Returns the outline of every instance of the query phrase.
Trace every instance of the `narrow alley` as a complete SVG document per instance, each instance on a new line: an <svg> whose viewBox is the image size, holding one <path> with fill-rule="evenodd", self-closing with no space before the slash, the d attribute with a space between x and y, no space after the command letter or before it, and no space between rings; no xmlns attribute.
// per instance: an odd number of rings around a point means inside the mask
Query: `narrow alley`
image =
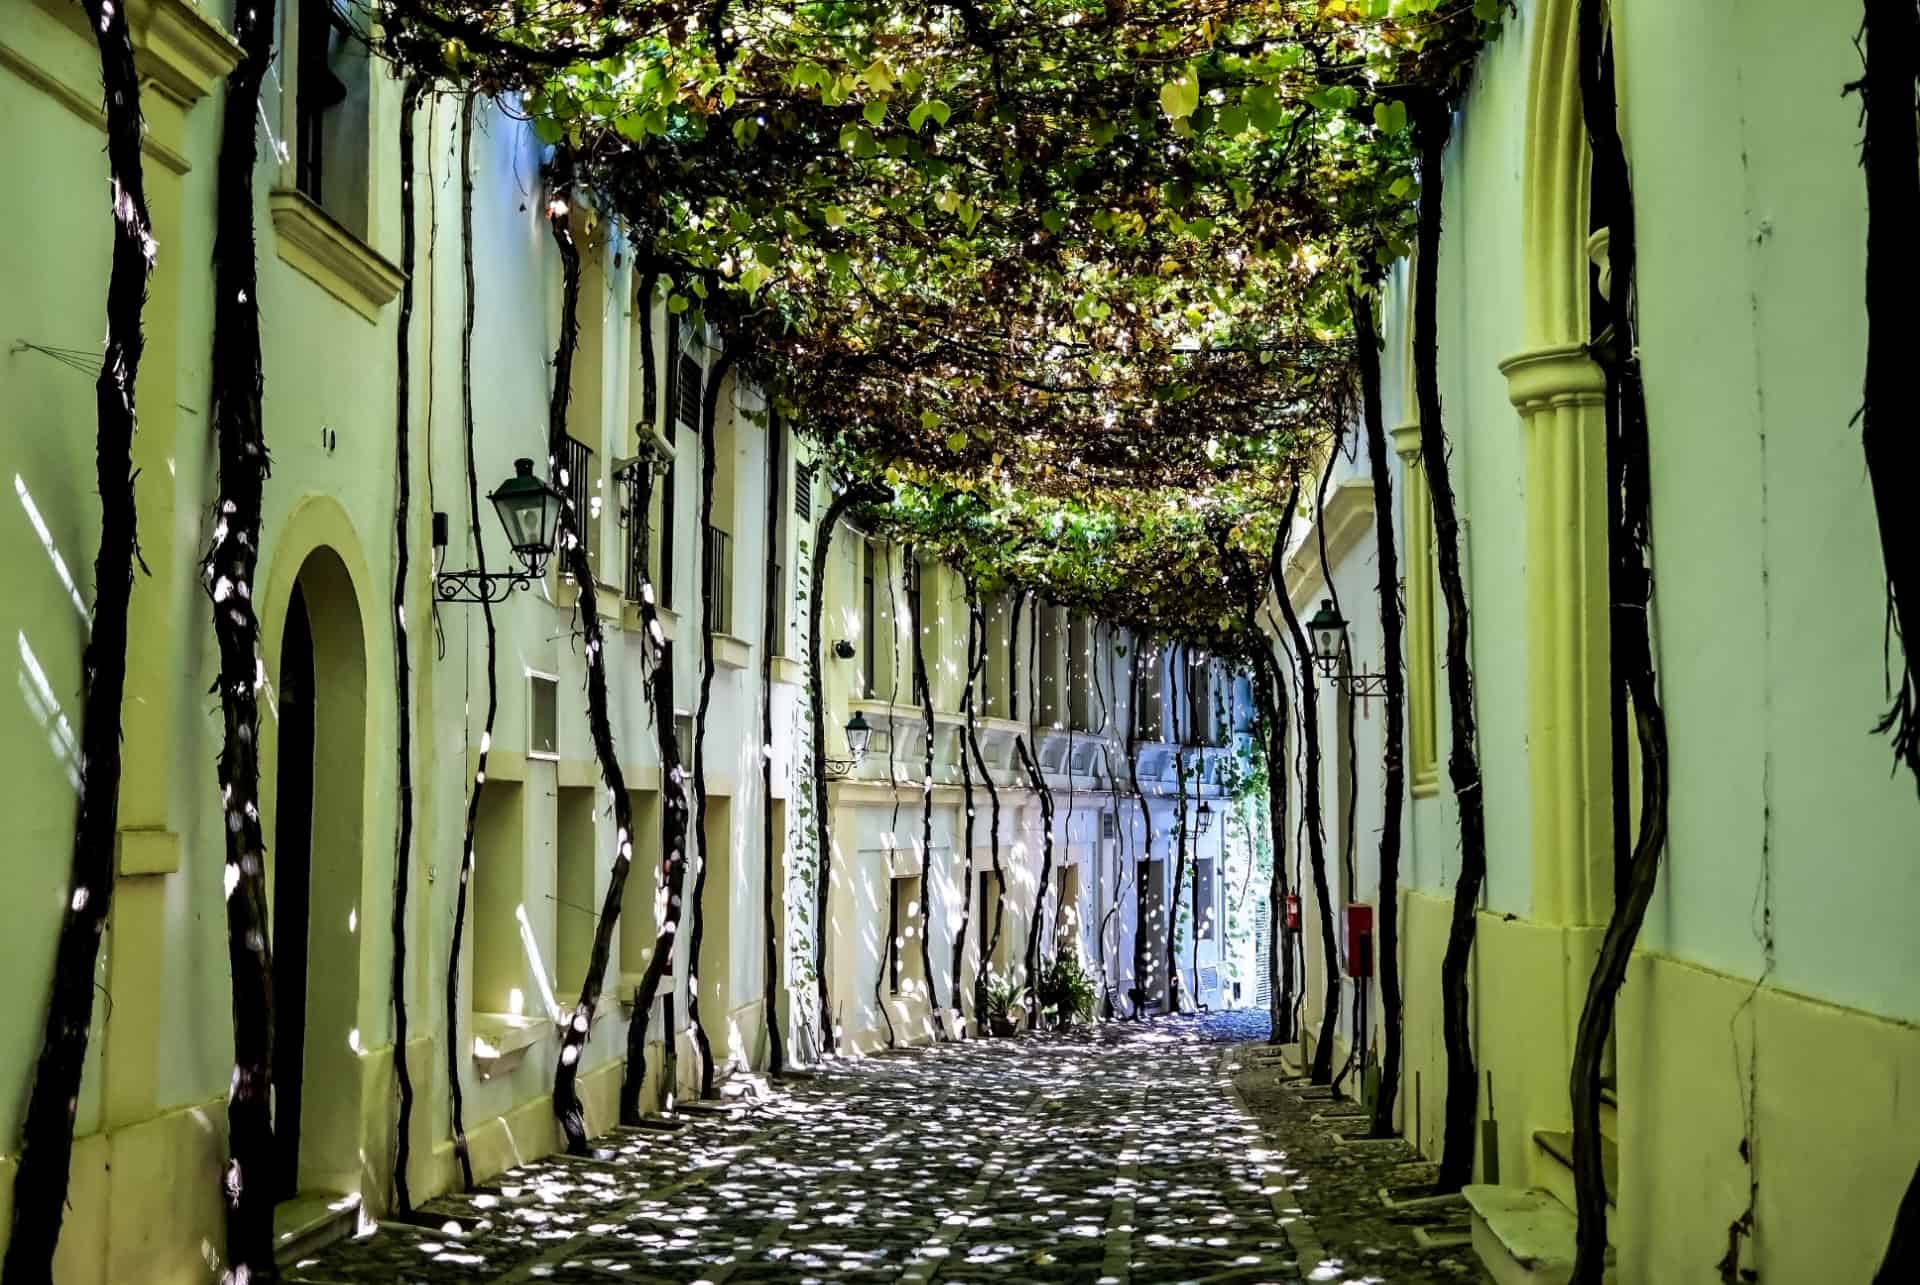
<svg viewBox="0 0 1920 1285"><path fill-rule="evenodd" d="M1380 1186L1420 1178L1398 1142L1339 1149L1332 1141L1343 1107L1292 1081L1263 1051L1264 1015L1244 1012L1106 1025L1014 1040L975 1040L845 1062L712 1109L684 1109L660 1127L620 1130L599 1140L595 1159L556 1156L511 1170L478 1191L435 1199L421 1212L425 1226L381 1225L293 1266L288 1279L315 1285L353 1282L870 1281L1416 1281L1478 1278L1458 1242L1424 1251L1379 1200Z"/></svg>

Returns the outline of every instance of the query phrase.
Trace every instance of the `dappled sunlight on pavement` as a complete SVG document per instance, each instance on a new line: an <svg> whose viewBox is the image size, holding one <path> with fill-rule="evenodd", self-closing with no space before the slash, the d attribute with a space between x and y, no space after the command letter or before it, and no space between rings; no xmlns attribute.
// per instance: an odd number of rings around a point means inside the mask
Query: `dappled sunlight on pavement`
<svg viewBox="0 0 1920 1285"><path fill-rule="evenodd" d="M670 1126L615 1130L589 1161L555 1157L510 1170L479 1191L430 1201L420 1226L385 1226L293 1265L289 1279L310 1283L475 1281L640 1282L1085 1280L1119 1282L1469 1279L1466 1253L1420 1254L1375 1197L1367 1214L1326 1224L1370 1243L1347 1246L1321 1240L1313 1169L1291 1158L1275 1131L1279 1070L1242 1043L1265 1035L1264 1016L1218 1014L1001 1040L976 1040L835 1063L781 1082L776 1096L685 1111ZM1324 1189L1345 1192L1373 1178L1350 1169ZM1318 1146L1318 1126L1303 1116L1296 1126Z"/></svg>

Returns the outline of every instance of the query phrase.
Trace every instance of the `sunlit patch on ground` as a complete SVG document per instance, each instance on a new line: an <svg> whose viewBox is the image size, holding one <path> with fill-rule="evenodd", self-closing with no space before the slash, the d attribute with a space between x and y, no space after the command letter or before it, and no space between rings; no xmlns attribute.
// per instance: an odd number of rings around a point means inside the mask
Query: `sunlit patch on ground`
<svg viewBox="0 0 1920 1285"><path fill-rule="evenodd" d="M306 1283L520 1281L582 1282L961 1281L1409 1281L1473 1279L1470 1254L1422 1254L1363 1189L1376 1178L1356 1167L1392 1161L1341 1156L1250 1060L1239 1070L1239 1089L1260 1119L1241 1108L1223 1054L1266 1033L1261 1015L1219 1014L1040 1036L952 1044L901 1056L838 1063L729 1113L687 1111L683 1128L620 1130L599 1140L594 1160L551 1158L506 1172L483 1190L430 1201L420 1228L388 1226L299 1263L288 1279ZM1303 1207L1324 1244L1302 1265L1275 1206ZM1316 1200L1335 1195L1354 1207L1324 1211L1304 1194L1311 1184Z"/></svg>

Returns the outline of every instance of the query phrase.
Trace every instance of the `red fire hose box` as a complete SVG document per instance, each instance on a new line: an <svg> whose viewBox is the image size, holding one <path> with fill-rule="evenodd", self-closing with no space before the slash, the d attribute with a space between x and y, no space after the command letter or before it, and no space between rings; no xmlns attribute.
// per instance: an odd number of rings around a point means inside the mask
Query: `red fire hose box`
<svg viewBox="0 0 1920 1285"><path fill-rule="evenodd" d="M1350 902L1345 908L1346 920L1346 971L1348 976L1356 978L1370 978L1373 974L1373 909L1371 905Z"/></svg>

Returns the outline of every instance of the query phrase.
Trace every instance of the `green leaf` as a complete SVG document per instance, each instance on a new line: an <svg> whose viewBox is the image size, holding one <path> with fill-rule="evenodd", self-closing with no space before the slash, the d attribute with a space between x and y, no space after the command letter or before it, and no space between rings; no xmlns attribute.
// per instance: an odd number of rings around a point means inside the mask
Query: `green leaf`
<svg viewBox="0 0 1920 1285"><path fill-rule="evenodd" d="M924 102L917 105L909 112L908 120L909 128L917 134L923 127L930 113L929 103Z"/></svg>
<svg viewBox="0 0 1920 1285"><path fill-rule="evenodd" d="M1160 105L1170 120L1181 121L1192 115L1199 105L1199 81L1195 70L1190 64L1181 75L1165 83L1160 92Z"/></svg>
<svg viewBox="0 0 1920 1285"><path fill-rule="evenodd" d="M1049 210L1042 214L1042 222L1048 231L1057 235L1063 231L1066 225L1066 216L1058 210Z"/></svg>
<svg viewBox="0 0 1920 1285"><path fill-rule="evenodd" d="M940 417L933 410L923 410L920 417L922 427L929 430L936 428L940 422Z"/></svg>
<svg viewBox="0 0 1920 1285"><path fill-rule="evenodd" d="M969 438L965 431L956 431L946 436L945 443L948 450L956 454L962 452L968 444Z"/></svg>
<svg viewBox="0 0 1920 1285"><path fill-rule="evenodd" d="M1375 102L1373 115L1376 127L1385 133L1396 133L1403 131L1407 125L1407 108L1402 100Z"/></svg>
<svg viewBox="0 0 1920 1285"><path fill-rule="evenodd" d="M951 114L951 109L947 103L938 99L931 99L925 104L930 114L937 124L944 127L949 121Z"/></svg>
<svg viewBox="0 0 1920 1285"><path fill-rule="evenodd" d="M884 120L887 110L887 104L883 101L872 101L867 103L863 109L863 115L867 122L876 127L880 126Z"/></svg>

